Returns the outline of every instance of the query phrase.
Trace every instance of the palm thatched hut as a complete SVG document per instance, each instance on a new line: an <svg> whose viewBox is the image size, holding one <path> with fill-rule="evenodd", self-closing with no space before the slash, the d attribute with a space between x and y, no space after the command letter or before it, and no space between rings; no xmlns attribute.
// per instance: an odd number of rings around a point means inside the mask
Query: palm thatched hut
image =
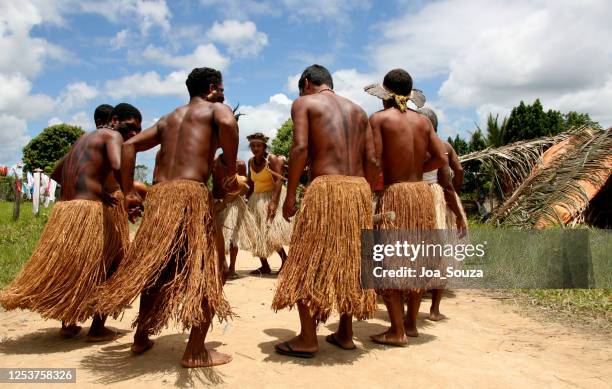
<svg viewBox="0 0 612 389"><path fill-rule="evenodd" d="M551 137L514 143L498 148L485 150L460 157L461 163L477 160L494 172L494 179L512 189L511 194L500 206L493 210L489 221L497 225L527 228L541 228L554 225L569 227L579 224L587 224L602 227L611 227L612 171L612 129L582 127Z"/></svg>

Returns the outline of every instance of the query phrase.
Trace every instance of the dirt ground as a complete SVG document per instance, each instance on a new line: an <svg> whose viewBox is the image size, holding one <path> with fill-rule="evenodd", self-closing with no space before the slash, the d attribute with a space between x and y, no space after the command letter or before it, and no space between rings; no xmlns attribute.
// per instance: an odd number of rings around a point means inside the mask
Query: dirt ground
<svg viewBox="0 0 612 389"><path fill-rule="evenodd" d="M373 344L367 336L383 331L388 322L382 304L374 320L354 323L357 351L344 351L326 343L323 337L336 328L338 318L333 316L326 325L319 327L320 352L313 360L299 360L277 355L273 351L273 344L293 336L298 328L297 311L273 312L270 308L276 278L247 276L259 263L247 253L240 252L238 262L239 273L244 277L227 283L226 295L240 317L227 324L216 324L208 337L208 345L234 357L230 364L213 368L188 370L180 367L179 362L188 336L171 326L155 338L156 346L142 356L132 356L129 350L133 334L129 327L136 314L135 308L128 309L121 321L109 320L109 326L123 332L124 336L112 342L101 344L85 343L82 337L65 341L57 335L59 323L42 320L38 315L22 311L0 312L0 367L25 368L76 367L78 387L110 386L114 387L149 388L172 385L186 387L206 385L224 387L343 387L469 387L559 387L610 388L612 384L612 348L610 339L554 323L523 316L512 305L504 304L482 291L456 291L442 301L442 311L450 318L436 323L425 320L430 301L426 299L421 307L418 338L412 338L406 348L391 348ZM273 267L278 265L275 258L271 260Z"/></svg>

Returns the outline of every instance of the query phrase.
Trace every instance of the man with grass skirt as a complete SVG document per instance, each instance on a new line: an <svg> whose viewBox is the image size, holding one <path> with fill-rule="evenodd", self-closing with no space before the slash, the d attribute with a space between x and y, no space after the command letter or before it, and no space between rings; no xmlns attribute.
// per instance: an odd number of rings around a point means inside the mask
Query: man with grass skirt
<svg viewBox="0 0 612 389"><path fill-rule="evenodd" d="M445 152L448 158L448 164L442 168L423 173L423 180L429 184L433 194L436 211L436 229L449 231L444 236L449 239L449 243L456 242L454 235L449 232L457 232L459 236L463 235L467 228L466 216L460 199L456 191L457 186L460 189L463 179L463 171L457 155L452 146L447 142L443 141ZM432 321L440 321L447 317L440 312L440 303L445 290L441 288L436 288L431 290L432 300L428 319ZM437 116L433 110L429 108L423 107L417 111L426 116L430 121L436 133L438 125ZM448 261L441 261L439 269L445 269L449 265ZM459 176L459 180L455 179Z"/></svg>
<svg viewBox="0 0 612 389"><path fill-rule="evenodd" d="M365 319L373 317L376 307L374 290L362 290L360 283L361 261L360 256L361 244L360 239L361 229L372 229L372 195L370 187L379 173L379 165L371 129L365 112L357 105L334 93L332 78L328 70L319 65L312 65L304 71L299 81L300 96L292 105L292 117L294 125L293 142L290 157L287 196L283 206L283 216L287 219L296 213L296 192L302 172L308 163L311 181L302 200L292 236L288 258L280 274L272 305L273 309L277 310L297 305L300 317L301 331L299 335L275 346L275 351L286 356L311 358L318 350L316 331L317 323L326 321L334 308L341 314L339 329L325 339L330 343L347 351L355 348L352 338L352 318Z"/></svg>
<svg viewBox="0 0 612 389"><path fill-rule="evenodd" d="M417 106L422 106L424 99L420 91L412 90L412 78L404 69L394 69L387 73L382 84L376 84L365 87L365 91L383 100L384 110L374 113L369 120L375 137L382 139L382 154L383 172L385 188L380 197L377 212L382 213L393 211L397 218L393 221L383 220L380 229L419 230L436 230L435 200L428 184L423 181L423 172L441 168L447 164L447 159L443 145L433 129L429 119L408 107L409 100L413 100ZM407 344L407 336L417 336L416 319L423 289L415 288L408 290L378 290L385 302L392 325L387 331L370 337L374 342L387 345L402 346ZM409 297L408 311L405 320L403 316L403 298Z"/></svg>
<svg viewBox="0 0 612 389"><path fill-rule="evenodd" d="M237 279L239 277L235 270L236 261L239 248L248 251L253 249L259 231L254 218L243 196L231 195L223 188L223 184L228 175L227 167L224 154L220 154L215 160L212 173L213 183L213 196L215 203L217 218L224 242L223 248L220 252L225 259L225 253L229 251L230 257L230 261L227 273L227 279ZM236 162L237 173L243 180L247 180L246 163L239 159Z"/></svg>
<svg viewBox="0 0 612 389"><path fill-rule="evenodd" d="M213 213L213 199L206 185L211 172L216 149L222 148L227 171L223 186L229 195L246 192L246 187L238 183L236 168L238 137L237 122L230 107L223 104L224 94L221 72L210 68L196 68L189 75L186 82L191 101L164 116L154 125L124 144L122 151L122 187L126 197L125 204L132 221L142 213L143 202L133 187L133 179L136 153L161 145L156 160L153 184L144 203L144 217L126 257L115 274L101 289L97 300L99 309L108 314L118 315L140 294L140 309L135 323L137 327L131 349L134 354L141 354L153 346L150 335L157 333L173 318L184 327L192 329L181 363L185 367L213 366L230 362L232 357L206 348L204 342L215 313L223 320L232 314L224 295L221 270L216 243L216 224Z"/></svg>
<svg viewBox="0 0 612 389"><path fill-rule="evenodd" d="M121 164L121 149L123 142L141 130L141 114L136 108L128 104L120 104L111 111L112 127L105 122L95 130L80 137L70 150L58 163L51 177L61 184L61 199L54 207L33 254L17 277L0 295L0 302L6 310L18 308L27 309L40 313L43 317L62 321L61 335L68 338L76 336L82 328L76 324L94 316L86 341L105 341L113 339L117 334L105 327L106 316L102 315L89 303L97 286L103 283L122 259L127 246L127 213L104 185L112 179L112 174L119 175Z"/></svg>

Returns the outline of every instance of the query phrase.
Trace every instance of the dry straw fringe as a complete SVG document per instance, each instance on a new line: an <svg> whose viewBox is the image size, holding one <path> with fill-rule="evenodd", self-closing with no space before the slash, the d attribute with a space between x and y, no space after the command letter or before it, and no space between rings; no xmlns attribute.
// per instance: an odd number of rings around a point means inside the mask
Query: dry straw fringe
<svg viewBox="0 0 612 389"><path fill-rule="evenodd" d="M109 271L112 272L116 269L120 262L128 251L130 242L129 241L129 232L128 215L124 206L124 196L121 190L116 190L112 195L116 198L117 202L115 206L111 207L104 207L105 217L111 220L109 226L112 225L115 230L112 234L105 233L106 240L105 249L112 248L117 250L113 253L108 253L107 257L114 258L114 260L110 267ZM107 274L109 277L111 274Z"/></svg>
<svg viewBox="0 0 612 389"><path fill-rule="evenodd" d="M436 229L447 229L447 210L443 187L436 183L431 183L433 184L429 184L433 196L433 200L435 208Z"/></svg>
<svg viewBox="0 0 612 389"><path fill-rule="evenodd" d="M99 291L97 305L100 311L117 317L139 294L149 288L154 288L159 294L151 310L145 315L141 311L133 326L140 324L152 334L157 333L166 326L171 318L181 323L184 329L210 321L210 315L204 310L204 303L223 320L231 315L231 309L223 294L221 276L218 265L218 258L215 241L216 224L212 215L212 198L208 190L198 182L186 180L173 180L154 185L147 195L144 218L127 255L117 271Z"/></svg>
<svg viewBox="0 0 612 389"><path fill-rule="evenodd" d="M434 192L426 182L403 182L388 186L384 191L379 202L379 212L383 213L391 211L395 212L396 216L395 221L384 220L380 227L382 229L389 229L417 231L424 230L433 230L437 228L436 215L436 206L434 200ZM385 295L391 292L398 292L395 290L377 290L376 292L382 295ZM412 290L418 292L423 292L422 288Z"/></svg>
<svg viewBox="0 0 612 389"><path fill-rule="evenodd" d="M317 177L309 186L302 201L302 205L292 237L288 259L280 275L272 305L273 310L278 310L295 305L299 301L303 302L309 309L312 316L319 322L325 322L334 308L340 313L353 315L358 319L372 318L376 308L374 290L363 290L360 284L361 262L361 229L372 229L372 195L368 183L362 178L330 175Z"/></svg>
<svg viewBox="0 0 612 389"><path fill-rule="evenodd" d="M242 250L249 251L254 250L255 245L259 232L255 219L243 197L237 197L227 205L217 216L222 229L225 245L225 251L228 252L230 247L230 243Z"/></svg>
<svg viewBox="0 0 612 389"><path fill-rule="evenodd" d="M27 309L38 312L45 318L63 321L70 324L84 321L96 312L88 302L97 286L104 282L111 264L122 251L120 237L110 213L100 202L85 200L59 201L54 207L34 252L16 279L1 293L0 301L6 310L18 308Z"/></svg>
<svg viewBox="0 0 612 389"><path fill-rule="evenodd" d="M290 243L293 225L285 220L282 215L282 208L286 195L286 188L282 186L277 212L274 218L270 223L267 219L268 206L274 195L274 191L253 193L249 199L248 205L253 215L259 231L257 235L255 246L251 253L256 257L267 258L271 255Z"/></svg>

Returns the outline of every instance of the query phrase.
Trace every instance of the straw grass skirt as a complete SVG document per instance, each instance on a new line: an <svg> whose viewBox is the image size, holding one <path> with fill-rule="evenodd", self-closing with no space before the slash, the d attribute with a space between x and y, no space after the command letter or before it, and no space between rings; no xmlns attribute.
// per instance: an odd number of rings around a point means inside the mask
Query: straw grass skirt
<svg viewBox="0 0 612 389"><path fill-rule="evenodd" d="M230 242L234 246L242 250L249 251L254 250L255 245L259 232L255 219L243 197L236 197L234 200L227 204L223 210L217 214L217 218L220 226L221 226L225 244L225 251L228 252L230 247Z"/></svg>
<svg viewBox="0 0 612 389"><path fill-rule="evenodd" d="M123 257L126 238L121 235L121 224L128 219L116 216L122 212L114 208L124 208L122 203L110 208L97 201L83 200L59 201L54 207L33 254L15 279L0 295L0 302L5 309L9 310L19 308L39 312L44 318L59 320L71 325L83 321L98 312L88 303L95 289L106 280L110 269Z"/></svg>
<svg viewBox="0 0 612 389"><path fill-rule="evenodd" d="M154 291L155 298L152 309L147 312L140 312L133 326L141 325L152 334L159 332L172 318L181 323L184 329L207 322L211 319L208 311L204 309L203 302L223 320L231 315L231 309L223 294L221 275L215 241L216 225L212 213L213 208L211 195L203 184L187 180L173 180L155 184L147 194L144 217L128 253L116 272L100 290L95 303L100 311L117 317L141 292L147 293Z"/></svg>
<svg viewBox="0 0 612 389"><path fill-rule="evenodd" d="M443 188L439 184L435 183L429 184L431 192L432 192L435 211L435 229L447 229L447 209L445 197Z"/></svg>
<svg viewBox="0 0 612 389"><path fill-rule="evenodd" d="M292 237L288 258L280 274L273 301L272 308L276 310L294 306L298 301L303 302L309 309L312 316L319 322L325 322L334 308L341 314L353 315L358 319L372 318L376 308L374 290L363 290L360 285L361 261L361 229L372 229L372 195L368 183L362 177L353 177L330 175L317 177L309 186L305 193Z"/></svg>
<svg viewBox="0 0 612 389"><path fill-rule="evenodd" d="M392 184L385 189L379 201L378 212L383 213L391 211L395 212L396 216L395 220L391 221L386 219L380 224L380 229L412 230L412 231L433 230L437 229L436 208L434 197L434 192L430 187L430 183L422 182L407 182ZM387 290L382 289L375 291L379 294L384 295L399 291L397 290ZM415 288L411 290L418 293L423 292L425 288ZM400 291L406 295L410 290Z"/></svg>
<svg viewBox="0 0 612 389"><path fill-rule="evenodd" d="M290 245L293 225L285 220L282 215L282 208L286 195L286 189L283 185L281 192L276 214L272 221L267 221L268 206L274 195L274 191L254 193L249 198L248 205L253 215L259 231L257 237L252 253L255 257L266 258L278 251L286 245Z"/></svg>

